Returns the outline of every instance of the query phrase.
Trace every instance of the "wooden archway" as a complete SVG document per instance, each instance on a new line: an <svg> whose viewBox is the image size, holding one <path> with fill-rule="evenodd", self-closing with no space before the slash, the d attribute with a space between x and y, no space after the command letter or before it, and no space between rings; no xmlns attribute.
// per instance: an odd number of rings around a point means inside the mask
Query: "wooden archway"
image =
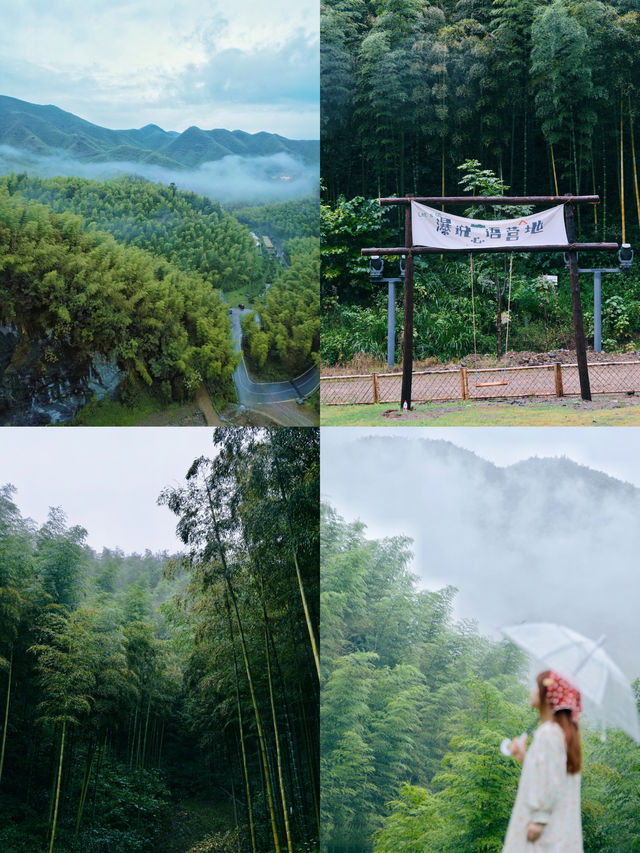
<svg viewBox="0 0 640 853"><path fill-rule="evenodd" d="M576 204L598 204L600 199L598 195L580 196L526 196L518 197L496 196L491 197L477 196L423 197L408 195L404 197L379 198L380 205L405 205L405 247L362 248L361 255L405 255L403 374L400 407L406 402L409 409L412 404L413 336L414 269L413 257L417 254L441 254L450 253L461 254L485 252L564 252L568 253L572 301L572 308L577 360L582 400L591 400L591 395L586 352L586 344L579 287L577 252L583 250L618 250L618 243L576 243L575 208ZM411 201L435 205L470 205L478 203L496 205L518 205L563 204L568 244L563 246L537 246L533 248L484 247L479 249L451 249L446 251L440 248L413 245L411 210Z"/></svg>

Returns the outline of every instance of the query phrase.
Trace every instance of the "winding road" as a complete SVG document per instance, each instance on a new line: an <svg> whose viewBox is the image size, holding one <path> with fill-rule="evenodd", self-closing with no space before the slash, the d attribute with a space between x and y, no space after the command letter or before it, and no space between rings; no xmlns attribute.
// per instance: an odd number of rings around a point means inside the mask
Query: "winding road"
<svg viewBox="0 0 640 853"><path fill-rule="evenodd" d="M318 367L312 367L299 376L287 381L271 382L259 382L252 379L248 372L243 357L233 375L239 403L247 408L259 411L272 416L280 423L289 423L293 425L309 425L310 421L307 412L297 412L290 406L280 405L292 402L300 402L319 387L320 375ZM249 313L251 309L231 308L231 316L234 351L242 353L242 339L241 318L243 314Z"/></svg>

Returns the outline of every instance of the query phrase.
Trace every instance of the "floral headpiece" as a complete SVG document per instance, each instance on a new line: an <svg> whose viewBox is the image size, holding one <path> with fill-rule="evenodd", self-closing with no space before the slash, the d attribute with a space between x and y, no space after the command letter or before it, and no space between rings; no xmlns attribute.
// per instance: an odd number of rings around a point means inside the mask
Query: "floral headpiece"
<svg viewBox="0 0 640 853"><path fill-rule="evenodd" d="M554 712L562 710L569 710L571 713L571 719L577 724L582 708L582 704L580 692L569 680L558 673L550 670L548 676L541 681L546 688L546 700L549 704Z"/></svg>

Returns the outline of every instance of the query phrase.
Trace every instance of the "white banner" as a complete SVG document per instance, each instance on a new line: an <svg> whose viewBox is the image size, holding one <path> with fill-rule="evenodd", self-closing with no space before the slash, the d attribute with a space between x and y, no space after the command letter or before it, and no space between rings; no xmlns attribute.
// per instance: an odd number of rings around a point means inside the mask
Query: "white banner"
<svg viewBox="0 0 640 853"><path fill-rule="evenodd" d="M568 242L564 218L564 204L541 212L508 220L486 220L472 219L445 213L413 201L411 201L413 245L438 248L445 250L458 249L482 250L482 248L534 248L538 246L566 246Z"/></svg>

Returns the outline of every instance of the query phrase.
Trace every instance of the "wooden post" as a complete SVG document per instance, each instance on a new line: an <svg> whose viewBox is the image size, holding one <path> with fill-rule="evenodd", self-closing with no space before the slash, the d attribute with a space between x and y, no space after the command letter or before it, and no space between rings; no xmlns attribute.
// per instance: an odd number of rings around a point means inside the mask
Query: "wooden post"
<svg viewBox="0 0 640 853"><path fill-rule="evenodd" d="M372 372L373 394L373 402L378 404L379 400L379 393L377 379L377 374Z"/></svg>
<svg viewBox="0 0 640 853"><path fill-rule="evenodd" d="M462 398L463 400L467 399L466 387L465 378L465 367L460 367L461 390Z"/></svg>
<svg viewBox="0 0 640 853"><path fill-rule="evenodd" d="M464 387L465 399L470 399L468 379L468 370L465 366L463 369L464 373Z"/></svg>
<svg viewBox="0 0 640 853"><path fill-rule="evenodd" d="M414 262L413 255L410 250L405 257L404 312L403 355L402 387L401 392L400 407L403 408L406 401L407 408L411 409L413 345L413 315L414 293ZM407 203L405 210L405 246L410 249L413 245L411 214L411 204Z"/></svg>
<svg viewBox="0 0 640 853"><path fill-rule="evenodd" d="M562 374L560 361L554 364L554 374L556 394L557 397L564 397Z"/></svg>
<svg viewBox="0 0 640 853"><path fill-rule="evenodd" d="M578 258L576 250L570 250L568 253L575 341L581 396L583 400L591 401L591 395L586 352L586 343L584 331L582 310L580 297L578 267ZM576 242L575 210L573 203L566 203L564 209L568 243L571 244Z"/></svg>

